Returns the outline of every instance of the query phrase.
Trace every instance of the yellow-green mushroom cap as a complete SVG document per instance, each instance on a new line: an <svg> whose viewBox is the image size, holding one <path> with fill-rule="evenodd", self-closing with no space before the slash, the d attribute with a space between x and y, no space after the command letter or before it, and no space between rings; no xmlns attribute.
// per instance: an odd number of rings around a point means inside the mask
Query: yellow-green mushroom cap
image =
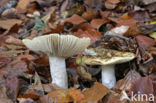
<svg viewBox="0 0 156 103"><path fill-rule="evenodd" d="M95 49L91 48L93 49L88 49L91 50L97 54L95 55L87 55L83 56L81 60L82 60L83 64L92 65L103 65L101 66L109 65L118 64L130 61L134 59L136 57L134 53L128 52L123 52L115 50L100 48L93 48Z"/></svg>

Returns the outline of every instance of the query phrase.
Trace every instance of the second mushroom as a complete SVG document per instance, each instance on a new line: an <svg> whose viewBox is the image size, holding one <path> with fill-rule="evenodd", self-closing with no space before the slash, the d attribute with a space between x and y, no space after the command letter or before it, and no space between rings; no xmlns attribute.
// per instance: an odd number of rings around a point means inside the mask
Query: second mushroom
<svg viewBox="0 0 156 103"><path fill-rule="evenodd" d="M95 49L91 48L93 49L89 49L89 51L95 52L84 56L82 56L81 61L84 66L84 64L91 65L100 65L102 70L101 77L102 75L102 84L109 88L114 88L114 87L116 83L115 70L114 66L116 65L114 64L118 64L122 63L127 62L135 58L135 55L133 53L129 52L122 52L115 50L100 48L93 48ZM92 55L93 54L95 55Z"/></svg>

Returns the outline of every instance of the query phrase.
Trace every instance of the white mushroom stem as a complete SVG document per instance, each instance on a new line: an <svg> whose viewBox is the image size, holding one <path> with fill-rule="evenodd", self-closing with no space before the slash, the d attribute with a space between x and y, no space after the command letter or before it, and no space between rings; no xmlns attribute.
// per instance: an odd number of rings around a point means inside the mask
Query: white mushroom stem
<svg viewBox="0 0 156 103"><path fill-rule="evenodd" d="M102 68L102 84L109 88L114 88L116 83L115 70L114 65L107 65L109 66L104 66L100 67Z"/></svg>
<svg viewBox="0 0 156 103"><path fill-rule="evenodd" d="M68 88L67 74L66 69L65 58L62 58L53 56L49 56L50 70L51 75L52 79L52 83L54 83L60 87L66 89Z"/></svg>

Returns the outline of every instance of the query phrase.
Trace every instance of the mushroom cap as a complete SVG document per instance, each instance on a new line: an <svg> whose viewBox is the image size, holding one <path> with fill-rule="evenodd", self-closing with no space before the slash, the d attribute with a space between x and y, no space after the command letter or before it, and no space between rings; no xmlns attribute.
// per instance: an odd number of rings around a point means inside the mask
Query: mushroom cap
<svg viewBox="0 0 156 103"><path fill-rule="evenodd" d="M83 64L92 65L104 65L102 66L109 65L118 64L122 63L127 62L135 58L136 57L135 54L134 54L130 52L123 52L115 50L100 48L93 48L95 49L91 48L93 49L89 49L96 53L96 55L86 55L81 58L83 59L81 59Z"/></svg>
<svg viewBox="0 0 156 103"><path fill-rule="evenodd" d="M84 51L84 49L88 47L90 43L90 39L88 38L79 38L75 36L71 35L66 35L52 34L48 34L50 35L39 36L32 39L33 40L28 39L24 39L22 40L25 45L30 49L35 52L42 52L49 55L49 56L53 56L64 57L64 58L72 56L77 54L83 51Z"/></svg>

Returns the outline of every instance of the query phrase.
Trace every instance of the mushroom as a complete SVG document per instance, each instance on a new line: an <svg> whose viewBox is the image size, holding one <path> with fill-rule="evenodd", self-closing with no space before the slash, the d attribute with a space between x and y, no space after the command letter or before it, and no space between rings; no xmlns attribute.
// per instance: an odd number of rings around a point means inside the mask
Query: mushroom
<svg viewBox="0 0 156 103"><path fill-rule="evenodd" d="M52 79L52 83L55 83L60 87L65 89L68 88L67 72L66 71L65 58L67 58L77 54L84 51L86 47L88 47L90 43L90 39L88 38L79 38L72 35L64 35L54 34L51 34L47 35L35 37L34 39L31 40L29 39L24 39L22 40L25 45L30 49L35 52L42 52L48 55L49 56L50 70Z"/></svg>
<svg viewBox="0 0 156 103"><path fill-rule="evenodd" d="M114 87L116 83L115 70L114 68L115 64L119 64L122 63L127 62L135 58L135 55L133 53L127 52L122 52L114 50L101 48L90 48L92 49L88 49L92 51L97 55L88 55L82 56L81 61L84 66L84 64L91 65L101 65L102 72L101 76L102 74L102 84L109 88L113 88Z"/></svg>

